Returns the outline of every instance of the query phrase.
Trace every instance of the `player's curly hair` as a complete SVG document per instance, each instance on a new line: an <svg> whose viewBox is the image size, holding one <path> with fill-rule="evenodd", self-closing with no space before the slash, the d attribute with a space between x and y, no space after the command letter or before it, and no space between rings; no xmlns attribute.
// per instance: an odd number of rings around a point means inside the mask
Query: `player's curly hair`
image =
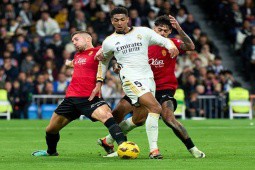
<svg viewBox="0 0 255 170"><path fill-rule="evenodd" d="M168 16L167 15L164 15L157 17L154 24L156 26L161 26L165 25L169 27L169 29L172 29L172 25Z"/></svg>
<svg viewBox="0 0 255 170"><path fill-rule="evenodd" d="M126 8L122 7L117 7L113 9L110 13L110 17L113 18L114 15L119 14L123 14L127 16L128 16L128 10Z"/></svg>

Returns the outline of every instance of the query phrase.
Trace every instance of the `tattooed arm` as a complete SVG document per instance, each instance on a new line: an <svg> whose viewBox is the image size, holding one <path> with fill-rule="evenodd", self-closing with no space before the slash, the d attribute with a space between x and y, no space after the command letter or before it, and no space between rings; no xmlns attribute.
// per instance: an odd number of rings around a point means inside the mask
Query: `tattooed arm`
<svg viewBox="0 0 255 170"><path fill-rule="evenodd" d="M173 16L169 15L169 18L173 28L175 28L180 36L182 41L183 41L183 42L180 47L183 51L193 51L195 48L195 46L193 42L189 36L184 32L177 21Z"/></svg>

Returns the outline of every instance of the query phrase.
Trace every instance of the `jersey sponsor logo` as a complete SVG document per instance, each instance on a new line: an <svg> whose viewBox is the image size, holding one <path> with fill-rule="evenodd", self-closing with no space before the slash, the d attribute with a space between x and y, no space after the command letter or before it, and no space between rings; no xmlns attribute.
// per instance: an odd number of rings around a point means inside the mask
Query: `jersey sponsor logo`
<svg viewBox="0 0 255 170"><path fill-rule="evenodd" d="M120 52L121 50L122 54L126 54L130 52L136 51L140 51L140 46L141 48L142 44L141 42L134 42L136 43L126 44L121 46L117 46L116 49L116 51Z"/></svg>
<svg viewBox="0 0 255 170"><path fill-rule="evenodd" d="M77 58L79 59L75 60L74 64L82 65L86 64L86 58Z"/></svg>
<svg viewBox="0 0 255 170"><path fill-rule="evenodd" d="M164 67L164 60L160 60L152 58L150 60L149 58L149 63L150 65L156 67L154 68Z"/></svg>
<svg viewBox="0 0 255 170"><path fill-rule="evenodd" d="M162 55L165 56L167 55L167 51L163 49L162 51Z"/></svg>

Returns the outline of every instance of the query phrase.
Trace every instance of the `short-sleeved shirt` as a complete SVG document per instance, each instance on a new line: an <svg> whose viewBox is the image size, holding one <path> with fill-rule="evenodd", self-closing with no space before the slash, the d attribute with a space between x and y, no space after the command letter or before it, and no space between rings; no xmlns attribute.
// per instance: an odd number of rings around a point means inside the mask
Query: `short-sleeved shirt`
<svg viewBox="0 0 255 170"><path fill-rule="evenodd" d="M96 79L98 67L98 61L93 59L96 53L100 48L101 47L97 47L95 48L91 48L87 50L81 52L77 52L74 57L73 63L74 65L74 70L70 84L66 92L66 97L89 97L93 89L95 88L96 84Z"/></svg>

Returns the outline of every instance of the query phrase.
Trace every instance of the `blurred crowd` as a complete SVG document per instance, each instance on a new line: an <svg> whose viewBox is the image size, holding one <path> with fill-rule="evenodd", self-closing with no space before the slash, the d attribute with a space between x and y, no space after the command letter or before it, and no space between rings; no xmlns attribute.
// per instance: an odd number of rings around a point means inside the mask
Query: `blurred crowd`
<svg viewBox="0 0 255 170"><path fill-rule="evenodd" d="M14 109L13 117L18 118L22 117L26 118L27 109L31 102L31 96L34 94L64 94L71 80L73 69L65 67L64 63L66 59L72 59L75 52L75 49L70 39L70 34L77 30L86 30L91 33L93 40L93 44L96 46L100 45L105 38L113 32L109 16L109 12L116 6L124 6L128 8L130 17L130 26L144 26L152 28L156 17L162 15L173 15L180 24L183 29L192 39L196 46L196 50L178 57L178 61L176 65L176 74L179 83L179 87L184 89L188 108L191 108L196 107L197 95L225 95L233 86L236 82L232 74L231 70L226 69L222 64L222 58L217 48L207 35L205 30L201 30L199 23L188 10L181 0L69 0L0 0L0 88L4 88L8 91L9 97ZM124 95L117 75L113 73L112 68L109 68L102 90L103 97L114 107L118 101L113 98L119 98ZM246 50L253 44L255 45L255 26L252 33L250 27L253 22L253 7L248 15L237 18L234 14L234 19L238 21L239 32L244 33L243 40L248 42ZM249 52L250 58L255 60L255 48L252 47ZM244 4L232 3L237 5L236 9L241 5L248 8L246 0ZM180 38L174 30L170 37L175 37ZM203 116L204 112L199 112L197 116ZM249 25L245 27L245 21L248 21ZM222 8L222 12L228 12ZM219 6L223 1L219 1Z"/></svg>
<svg viewBox="0 0 255 170"><path fill-rule="evenodd" d="M235 58L236 61L240 61L239 67L243 73L245 80L251 82L253 87L255 84L255 25L255 4L254 0L200 0L196 2L201 5L202 5L203 9L207 12L210 19L217 22L224 31L224 34L231 44L236 53L236 54L240 58L236 57Z"/></svg>

